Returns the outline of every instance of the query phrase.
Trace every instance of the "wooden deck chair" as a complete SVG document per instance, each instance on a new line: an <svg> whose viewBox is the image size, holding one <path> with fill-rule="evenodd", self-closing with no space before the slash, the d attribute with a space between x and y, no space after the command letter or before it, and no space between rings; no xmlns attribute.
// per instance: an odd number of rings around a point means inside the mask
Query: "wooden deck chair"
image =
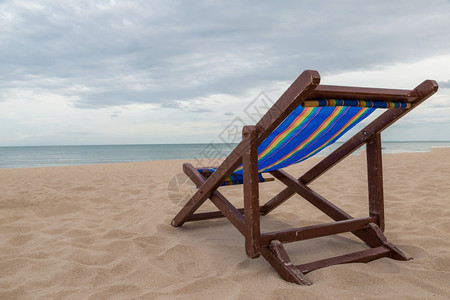
<svg viewBox="0 0 450 300"><path fill-rule="evenodd" d="M171 222L174 227L182 226L185 222L225 217L244 235L246 254L251 258L263 256L286 281L304 285L312 284L304 275L316 269L337 264L356 262L367 262L383 257L399 260L408 260L406 256L384 236L384 217L381 140L380 135L382 131L435 93L439 87L435 81L427 80L411 90L371 88L319 85L320 77L317 71L307 70L301 74L255 126L243 126L242 140L217 168L209 169L209 174L189 164L183 164L183 171L199 188ZM363 218L354 218L307 186L310 183L366 143L369 202L369 215ZM298 241L337 234L351 232L371 248L357 252L300 265L292 264L283 244ZM260 232L260 217L268 214L295 193L302 197L331 218L334 222L273 232ZM334 142L357 123L361 121L376 109L388 109L377 118L300 177L295 178L281 169L308 158ZM217 190L229 177L242 174L244 207L237 209ZM258 186L261 172L268 172L287 186L263 206L259 204L259 191ZM219 211L194 213L209 198Z"/></svg>

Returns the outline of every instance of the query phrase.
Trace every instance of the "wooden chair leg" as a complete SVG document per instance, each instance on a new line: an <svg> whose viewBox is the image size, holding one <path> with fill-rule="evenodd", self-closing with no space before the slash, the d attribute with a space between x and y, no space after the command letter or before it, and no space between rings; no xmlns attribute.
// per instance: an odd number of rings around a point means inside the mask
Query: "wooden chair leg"
<svg viewBox="0 0 450 300"><path fill-rule="evenodd" d="M266 259L283 279L289 282L295 283L301 285L310 285L313 283L308 280L305 276L295 265L291 263L290 259L281 242L277 240L273 240L269 247L262 247L261 252L262 256Z"/></svg>
<svg viewBox="0 0 450 300"><path fill-rule="evenodd" d="M289 257L282 244L279 240L272 240L269 246L265 246L261 248L261 254L272 266L284 280L301 285L309 285L313 284L304 275L318 269L334 265L358 262L366 263L384 257L400 260L408 260L405 254L395 246L387 240L380 228L374 223L368 223L366 229L378 239L380 245L367 249L347 254L315 261L299 265L295 265L291 262Z"/></svg>
<svg viewBox="0 0 450 300"><path fill-rule="evenodd" d="M257 136L257 130L255 126L244 126L242 134L244 144L249 144L243 154L243 177L244 182L243 186L244 192L244 207L245 229L245 244L246 254L251 258L255 258L260 256L261 248L260 223L259 200L258 160L257 146L256 142Z"/></svg>
<svg viewBox="0 0 450 300"><path fill-rule="evenodd" d="M413 259L409 257L393 244L387 240L382 231L377 225L373 223L369 223L366 230L370 231L378 237L382 243L384 247L385 247L391 250L390 251L389 257L396 260L400 260L405 261Z"/></svg>
<svg viewBox="0 0 450 300"><path fill-rule="evenodd" d="M184 221L189 221L204 220L211 219L219 217L225 217L243 234L245 234L244 225L245 225L244 218L241 211L235 208L229 201L217 190L209 197L212 202L219 210L218 212L213 212L199 213L193 214ZM197 169L190 164L186 163L182 166L185 173L195 184L199 186L205 182L205 178L199 173Z"/></svg>
<svg viewBox="0 0 450 300"><path fill-rule="evenodd" d="M367 165L368 187L369 209L369 213L371 217L375 217L378 219L377 224L383 232L385 227L384 216L384 206L383 183L382 158L381 139L380 133L376 133L366 144L367 152Z"/></svg>

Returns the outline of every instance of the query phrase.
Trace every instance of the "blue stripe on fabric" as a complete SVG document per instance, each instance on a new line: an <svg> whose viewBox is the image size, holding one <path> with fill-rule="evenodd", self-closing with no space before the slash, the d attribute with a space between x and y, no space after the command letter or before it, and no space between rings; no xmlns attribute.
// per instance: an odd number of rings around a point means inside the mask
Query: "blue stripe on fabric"
<svg viewBox="0 0 450 300"><path fill-rule="evenodd" d="M265 172L286 167L290 165L304 160L309 157L311 153L317 153L317 149L322 149L332 144L357 124L373 112L374 108L366 109L366 112L355 122L331 140L328 140L343 128L346 123L359 113L362 108L358 107L346 107L345 111L340 114L338 118L316 138L313 142L303 149L300 150L287 160L282 161L269 169L264 169L287 155L312 134L334 111L335 107L316 107L317 111L314 116L298 126L299 129L290 137L289 142L282 145L268 158L259 161L258 165L258 169ZM303 107L297 107L275 130L269 137L264 140L258 148L258 153L262 152L280 132L284 131L302 111ZM234 173L242 174L242 168Z"/></svg>

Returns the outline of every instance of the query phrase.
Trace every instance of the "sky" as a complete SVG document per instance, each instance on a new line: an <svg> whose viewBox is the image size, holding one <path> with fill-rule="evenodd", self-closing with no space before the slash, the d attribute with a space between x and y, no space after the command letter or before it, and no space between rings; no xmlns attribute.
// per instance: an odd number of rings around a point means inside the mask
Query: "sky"
<svg viewBox="0 0 450 300"><path fill-rule="evenodd" d="M450 2L442 0L372 1L104 1L89 0L65 1L54 0L41 1L0 1L0 146L115 144L204 143L223 141L223 130L238 120L246 124L253 123L241 112L263 97L274 102L304 69L319 70L322 84L412 89L426 79L435 79L441 87L435 95L383 133L383 139L406 141L450 141Z"/></svg>

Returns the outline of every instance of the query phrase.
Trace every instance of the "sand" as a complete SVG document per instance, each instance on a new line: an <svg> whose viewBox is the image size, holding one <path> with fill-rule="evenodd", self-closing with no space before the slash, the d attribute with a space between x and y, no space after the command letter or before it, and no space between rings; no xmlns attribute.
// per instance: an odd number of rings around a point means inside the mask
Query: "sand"
<svg viewBox="0 0 450 300"><path fill-rule="evenodd" d="M209 299L213 298L238 299L450 299L450 148L439 148L426 153L384 154L386 225L386 237L414 259L406 262L384 258L365 264L360 263L335 266L310 272L307 276L314 283L310 287L300 286L283 281L263 258L251 260L245 256L243 236L224 219L187 223L181 228L170 227L170 221L180 208L180 200L194 190L180 173L182 161L170 161L20 169L0 169L0 299ZM367 201L365 158L363 153L348 158L310 186L356 217L366 215ZM287 246L293 262L297 264L366 248L350 235L346 234L291 244ZM262 220L264 230L315 224L329 220L296 195ZM277 181L261 184L261 201L267 200L284 186ZM220 188L233 203L240 203L242 186ZM321 158L317 157L289 169L291 173L299 175Z"/></svg>

